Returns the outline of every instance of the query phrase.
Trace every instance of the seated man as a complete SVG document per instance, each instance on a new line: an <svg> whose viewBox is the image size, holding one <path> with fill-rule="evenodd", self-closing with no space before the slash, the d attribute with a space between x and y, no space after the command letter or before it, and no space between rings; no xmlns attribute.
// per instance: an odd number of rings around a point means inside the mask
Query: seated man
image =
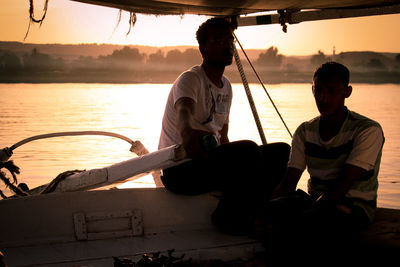
<svg viewBox="0 0 400 267"><path fill-rule="evenodd" d="M379 123L348 109L345 105L345 100L352 94L352 86L349 86L349 70L341 64L334 62L328 62L319 67L314 73L312 90L320 116L301 124L297 129L293 137L290 157L286 176L272 194L269 210L266 214L269 229L279 229L281 235L293 235L294 230L300 244L306 240L316 248L326 250L326 246L333 246L340 247L345 245L342 238L348 237L370 223L374 217L376 206L378 183L377 177L379 170L384 139L383 131ZM309 173L308 189L309 195L303 192L295 192L297 184L306 167Z"/></svg>
<svg viewBox="0 0 400 267"><path fill-rule="evenodd" d="M163 170L162 183L172 192L180 194L195 195L217 190L223 192L217 209L213 214L213 220L220 229L231 234L244 234L251 230L254 220L255 212L259 205L264 202L283 176L286 169L290 146L283 143L276 143L260 147L252 141L245 141L229 142L228 135L229 116L232 99L232 90L230 82L223 74L226 66L231 64L234 50L234 39L230 23L222 18L213 18L208 20L200 26L196 34L203 61L201 65L196 66L185 72L174 82L168 98L163 119L159 145L159 149L177 144L182 144L187 154L192 160L171 168Z"/></svg>

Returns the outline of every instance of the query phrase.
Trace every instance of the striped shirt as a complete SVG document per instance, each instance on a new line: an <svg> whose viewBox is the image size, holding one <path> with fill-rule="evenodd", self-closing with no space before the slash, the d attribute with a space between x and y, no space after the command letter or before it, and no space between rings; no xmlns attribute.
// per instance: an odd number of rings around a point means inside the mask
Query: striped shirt
<svg viewBox="0 0 400 267"><path fill-rule="evenodd" d="M347 116L338 134L328 141L322 140L319 134L320 117L317 117L300 125L293 136L291 153L288 166L302 170L307 167L310 177L308 184L308 190L311 195L317 195L330 190L335 180L339 178L346 164L357 166L367 171L367 175L354 183L346 194L346 198L351 199L353 204L363 208L372 221L376 205L378 182L377 178L380 164L384 137L381 126L376 122L368 118L354 112L348 111Z"/></svg>

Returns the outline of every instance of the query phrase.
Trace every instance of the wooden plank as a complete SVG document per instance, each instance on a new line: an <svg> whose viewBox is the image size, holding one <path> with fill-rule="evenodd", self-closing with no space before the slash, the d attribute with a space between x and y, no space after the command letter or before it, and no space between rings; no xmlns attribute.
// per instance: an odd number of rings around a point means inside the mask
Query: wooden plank
<svg viewBox="0 0 400 267"><path fill-rule="evenodd" d="M400 249L400 210L396 209L378 208L376 213L376 217L373 224L366 229L366 230L362 232L361 241L362 246L367 248L392 249Z"/></svg>

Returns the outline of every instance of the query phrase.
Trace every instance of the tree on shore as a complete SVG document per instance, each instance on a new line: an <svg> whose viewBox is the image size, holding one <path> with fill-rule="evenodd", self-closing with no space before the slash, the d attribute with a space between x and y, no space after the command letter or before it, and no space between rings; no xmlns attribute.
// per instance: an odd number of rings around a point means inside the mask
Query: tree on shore
<svg viewBox="0 0 400 267"><path fill-rule="evenodd" d="M163 63L164 59L165 59L164 55L160 49L159 48L156 52L149 55L148 56L146 63L149 64L159 64Z"/></svg>
<svg viewBox="0 0 400 267"><path fill-rule="evenodd" d="M79 58L71 62L71 69L77 71L81 71L96 70L100 67L97 60L91 56L80 56Z"/></svg>
<svg viewBox="0 0 400 267"><path fill-rule="evenodd" d="M280 54L278 54L278 48L273 46L269 47L264 53L259 54L258 58L256 61L257 64L261 66L264 66L276 68L280 68L284 56Z"/></svg>
<svg viewBox="0 0 400 267"><path fill-rule="evenodd" d="M311 56L310 61L313 66L314 67L318 66L330 60L330 58L325 55L321 50L318 50L318 53Z"/></svg>
<svg viewBox="0 0 400 267"><path fill-rule="evenodd" d="M182 52L180 50L176 49L170 50L167 54L165 58L165 62L168 64L172 64L183 65L187 67L192 65L199 64L201 61L201 57L200 53L197 49L189 48Z"/></svg>
<svg viewBox="0 0 400 267"><path fill-rule="evenodd" d="M30 54L25 54L23 57L23 62L24 70L27 71L35 72L52 71L62 71L66 69L65 63L63 59L59 57L59 58L55 59L49 55L39 52L37 48L33 48Z"/></svg>
<svg viewBox="0 0 400 267"><path fill-rule="evenodd" d="M20 60L19 57L12 52L8 51L7 51L0 55L0 72L18 72L22 70L22 65Z"/></svg>
<svg viewBox="0 0 400 267"><path fill-rule="evenodd" d="M115 70L128 69L132 69L144 62L146 56L140 52L138 48L131 48L128 46L126 46L121 49L115 51L111 55L103 56L98 56L98 60L101 64L103 68Z"/></svg>
<svg viewBox="0 0 400 267"><path fill-rule="evenodd" d="M384 69L386 68L384 64L381 60L376 58L372 58L367 64L368 69L369 68L376 69Z"/></svg>

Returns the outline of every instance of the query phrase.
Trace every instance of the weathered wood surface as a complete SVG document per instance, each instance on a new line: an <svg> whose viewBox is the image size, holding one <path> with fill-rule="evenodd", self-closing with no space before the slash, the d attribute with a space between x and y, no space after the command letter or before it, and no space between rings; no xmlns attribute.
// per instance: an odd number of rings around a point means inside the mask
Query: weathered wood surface
<svg viewBox="0 0 400 267"><path fill-rule="evenodd" d="M174 248L179 252L198 259L233 259L242 254L249 256L257 250L262 249L261 245L255 240L244 236L230 236L219 233L211 223L210 217L217 204L217 198L213 193L197 196L183 196L175 195L162 188L103 190L98 191L59 193L4 200L0 201L0 211L2 215L0 231L0 249L5 255L10 266L26 266L44 264L51 264L51 266L62 266L61 263L78 264L100 261L107 264L97 266L109 266L112 256L136 256L156 251L165 251ZM379 208L375 221L362 235L360 244L375 251L396 254L400 247L400 210ZM142 228L136 228L136 223Z"/></svg>
<svg viewBox="0 0 400 267"><path fill-rule="evenodd" d="M374 223L365 230L362 234L361 239L361 243L365 246L370 248L391 249L400 249L400 210L396 209L378 208L375 219Z"/></svg>

